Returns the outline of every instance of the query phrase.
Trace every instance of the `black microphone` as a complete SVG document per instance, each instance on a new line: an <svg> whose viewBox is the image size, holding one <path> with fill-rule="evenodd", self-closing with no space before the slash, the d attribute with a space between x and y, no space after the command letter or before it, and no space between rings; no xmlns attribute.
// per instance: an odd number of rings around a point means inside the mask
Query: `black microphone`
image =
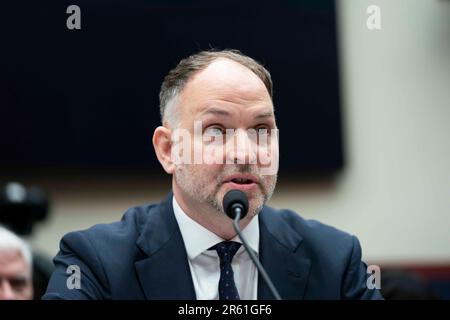
<svg viewBox="0 0 450 320"><path fill-rule="evenodd" d="M250 257L269 288L274 297L278 300L282 300L278 292L264 268L256 256L253 250L249 246L247 242L243 236L239 226L239 221L247 215L248 211L248 199L245 193L239 190L231 190L225 194L223 201L223 207L225 212L233 221L233 226L236 232L237 233Z"/></svg>

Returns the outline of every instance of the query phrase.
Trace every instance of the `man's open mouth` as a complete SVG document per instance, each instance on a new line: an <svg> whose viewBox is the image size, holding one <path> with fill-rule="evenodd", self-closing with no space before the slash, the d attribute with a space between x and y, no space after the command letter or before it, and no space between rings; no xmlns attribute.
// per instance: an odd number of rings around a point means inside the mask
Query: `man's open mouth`
<svg viewBox="0 0 450 320"><path fill-rule="evenodd" d="M244 186L251 186L257 184L258 180L254 175L243 173L238 173L230 175L225 179L225 183L233 183L237 185Z"/></svg>
<svg viewBox="0 0 450 320"><path fill-rule="evenodd" d="M241 178L235 178L230 181L233 182L237 184L249 184L254 183L254 181L249 179Z"/></svg>

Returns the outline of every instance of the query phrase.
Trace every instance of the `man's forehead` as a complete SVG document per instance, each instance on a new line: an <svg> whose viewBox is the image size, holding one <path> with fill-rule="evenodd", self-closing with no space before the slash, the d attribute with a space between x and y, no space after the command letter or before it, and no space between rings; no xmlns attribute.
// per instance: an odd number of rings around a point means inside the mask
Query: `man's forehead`
<svg viewBox="0 0 450 320"><path fill-rule="evenodd" d="M8 275L21 274L26 274L29 269L25 259L19 250L0 250L0 274Z"/></svg>
<svg viewBox="0 0 450 320"><path fill-rule="evenodd" d="M14 248L8 249L0 249L0 262L5 261L11 260L15 260L22 259L23 257L21 251L18 249Z"/></svg>
<svg viewBox="0 0 450 320"><path fill-rule="evenodd" d="M215 95L226 97L229 96L236 99L255 100L270 100L270 96L262 80L248 68L234 61L227 59L221 58L214 61L207 67L193 76L187 83L183 91L184 94L192 98L198 95L202 96Z"/></svg>
<svg viewBox="0 0 450 320"><path fill-rule="evenodd" d="M255 73L245 66L235 61L225 58L218 58L210 63L206 68L200 71L195 75L193 76L192 80L203 81L208 81L214 80L218 83L222 82L233 81L238 78L245 81L246 83L261 84L263 87L264 85L262 81Z"/></svg>
<svg viewBox="0 0 450 320"><path fill-rule="evenodd" d="M248 68L234 61L228 59L220 58L211 63L209 66L195 75L189 80L181 94L180 106L182 107L183 118L187 119L198 118L208 113L211 116L224 116L243 111L252 116L257 116L270 113L273 115L273 107L271 98L262 80Z"/></svg>
<svg viewBox="0 0 450 320"><path fill-rule="evenodd" d="M0 267L9 264L22 264L20 263L26 264L26 261L20 250L13 249L11 250L0 250Z"/></svg>

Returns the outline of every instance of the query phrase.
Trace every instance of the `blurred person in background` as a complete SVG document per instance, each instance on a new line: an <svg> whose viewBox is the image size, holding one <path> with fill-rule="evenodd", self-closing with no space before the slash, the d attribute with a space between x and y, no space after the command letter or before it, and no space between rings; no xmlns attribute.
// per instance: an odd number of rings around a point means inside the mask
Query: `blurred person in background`
<svg viewBox="0 0 450 320"><path fill-rule="evenodd" d="M0 225L0 300L31 300L33 297L32 272L32 254L27 244L13 233Z"/></svg>

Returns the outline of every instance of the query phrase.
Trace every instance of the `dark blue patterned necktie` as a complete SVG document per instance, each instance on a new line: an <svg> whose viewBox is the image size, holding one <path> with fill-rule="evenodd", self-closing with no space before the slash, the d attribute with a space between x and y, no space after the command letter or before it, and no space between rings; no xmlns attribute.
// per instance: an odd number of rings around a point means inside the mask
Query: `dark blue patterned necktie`
<svg viewBox="0 0 450 320"><path fill-rule="evenodd" d="M220 259L220 269L219 292L219 300L240 300L239 294L235 284L233 271L231 263L234 256L240 247L241 243L230 241L226 241L219 243L211 248L216 250Z"/></svg>

